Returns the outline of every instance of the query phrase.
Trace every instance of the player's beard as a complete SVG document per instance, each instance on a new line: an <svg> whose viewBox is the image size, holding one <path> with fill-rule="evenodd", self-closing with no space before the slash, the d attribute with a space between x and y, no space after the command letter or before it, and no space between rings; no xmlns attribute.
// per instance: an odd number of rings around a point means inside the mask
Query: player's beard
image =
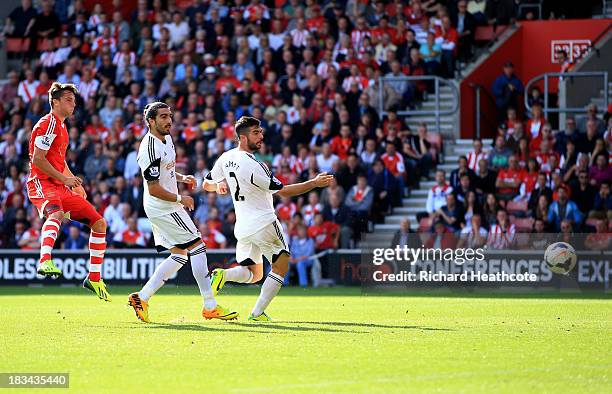
<svg viewBox="0 0 612 394"><path fill-rule="evenodd" d="M261 142L263 141L258 142L254 142L250 141L247 137L247 147L251 152L255 152L259 150L261 146Z"/></svg>
<svg viewBox="0 0 612 394"><path fill-rule="evenodd" d="M157 131L160 135L165 136L170 134L171 127L169 127L167 131L162 128L156 126Z"/></svg>

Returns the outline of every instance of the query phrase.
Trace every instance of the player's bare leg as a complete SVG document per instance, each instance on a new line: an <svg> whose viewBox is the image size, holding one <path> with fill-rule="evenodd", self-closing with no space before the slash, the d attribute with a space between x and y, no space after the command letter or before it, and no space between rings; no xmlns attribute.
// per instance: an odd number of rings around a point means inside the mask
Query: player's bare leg
<svg viewBox="0 0 612 394"><path fill-rule="evenodd" d="M249 317L249 320L256 321L272 321L265 313L265 310L271 302L273 298L277 295L284 281L284 278L289 269L289 254L283 251L273 262L271 271L266 278L261 289L260 295Z"/></svg>
<svg viewBox="0 0 612 394"><path fill-rule="evenodd" d="M260 264L253 264L246 266L240 265L227 269L216 269L212 271L211 278L212 287L215 297L227 281L238 283L251 284L260 281L263 277L263 264L259 263Z"/></svg>
<svg viewBox="0 0 612 394"><path fill-rule="evenodd" d="M39 265L37 270L37 274L52 277L57 277L61 276L61 271L55 265L52 259L52 251L56 240L60 230L61 224L64 218L64 212L50 203L44 208L48 213L47 218L42 227L41 236L41 245Z"/></svg>

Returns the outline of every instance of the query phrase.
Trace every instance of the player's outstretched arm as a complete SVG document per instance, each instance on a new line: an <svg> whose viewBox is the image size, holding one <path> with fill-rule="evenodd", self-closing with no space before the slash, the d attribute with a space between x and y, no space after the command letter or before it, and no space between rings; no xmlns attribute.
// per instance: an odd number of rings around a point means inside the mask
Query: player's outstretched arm
<svg viewBox="0 0 612 394"><path fill-rule="evenodd" d="M82 180L79 178L72 175L68 176L60 172L52 166L46 158L47 152L46 150L35 147L33 154L32 161L35 166L47 175L61 182L69 187L76 187L82 185Z"/></svg>
<svg viewBox="0 0 612 394"><path fill-rule="evenodd" d="M170 192L165 189L160 185L158 180L148 181L149 194L154 197L158 198L165 201L178 202L190 210L194 210L194 201L192 197L187 195L178 195L174 193Z"/></svg>
<svg viewBox="0 0 612 394"><path fill-rule="evenodd" d="M330 185L332 180L335 177L326 173L320 173L314 178L305 182L283 186L283 188L276 194L282 197L291 197L300 195L308 192L315 188L320 187L326 187Z"/></svg>
<svg viewBox="0 0 612 394"><path fill-rule="evenodd" d="M208 180L205 179L203 184L202 186L205 191L210 192L215 192L222 195L227 194L228 190L228 188L227 184L224 179L220 182L216 182Z"/></svg>
<svg viewBox="0 0 612 394"><path fill-rule="evenodd" d="M192 175L184 175L177 172L176 174L177 182L182 183L188 184L191 190L195 189L197 182L196 178Z"/></svg>

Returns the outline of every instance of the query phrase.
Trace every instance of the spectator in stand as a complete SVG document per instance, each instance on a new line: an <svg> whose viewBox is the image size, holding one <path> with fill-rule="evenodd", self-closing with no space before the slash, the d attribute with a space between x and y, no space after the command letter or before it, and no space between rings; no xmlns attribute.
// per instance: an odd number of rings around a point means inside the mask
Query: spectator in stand
<svg viewBox="0 0 612 394"><path fill-rule="evenodd" d="M339 241L340 233L338 225L330 221L324 221L323 213L317 213L314 218L314 222L308 229L308 237L314 240L316 251L321 251L327 249L337 249L339 245Z"/></svg>
<svg viewBox="0 0 612 394"><path fill-rule="evenodd" d="M514 73L514 66L511 62L507 62L503 68L503 74L498 77L494 82L492 88L493 94L495 98L499 118L503 117L509 107L517 108L518 104L518 99L521 94L523 94L523 85L519 79Z"/></svg>
<svg viewBox="0 0 612 394"><path fill-rule="evenodd" d="M222 249L226 248L227 244L227 240L225 236L219 231L214 229L210 229L206 223L200 223L198 228L200 232L202 239L206 245L207 249Z"/></svg>
<svg viewBox="0 0 612 394"><path fill-rule="evenodd" d="M427 213L421 213L416 217L420 221L421 218L432 215L446 204L446 196L453 192L453 188L446 183L446 178L444 170L437 170L435 177L436 184L429 190L426 205Z"/></svg>
<svg viewBox="0 0 612 394"><path fill-rule="evenodd" d="M580 171L576 180L571 183L571 198L576 204L579 210L584 213L588 213L590 218L592 216L590 212L593 210L598 194L598 189L589 183L588 174L586 171Z"/></svg>
<svg viewBox="0 0 612 394"><path fill-rule="evenodd" d="M525 171L519 167L517 159L515 155L511 155L509 159L509 164L508 168L502 168L497 175L496 184L496 188L497 190L496 195L499 200L506 201L510 201L519 194L519 189L525 176Z"/></svg>
<svg viewBox="0 0 612 394"><path fill-rule="evenodd" d="M414 230L410 229L410 223L409 219L405 218L400 221L400 229L396 231L390 245L392 249L398 246L402 247L407 246L411 248L420 248L420 240Z"/></svg>
<svg viewBox="0 0 612 394"><path fill-rule="evenodd" d="M461 179L463 175L467 175L471 181L476 178L475 174L468 166L468 161L466 156L460 156L458 160L458 168L452 171L450 175L450 184L454 189L458 189L461 183Z"/></svg>
<svg viewBox="0 0 612 394"><path fill-rule="evenodd" d="M531 139L535 139L540 136L542 130L545 125L548 124L545 117L543 113L542 106L538 103L534 103L531 109L531 112L526 127Z"/></svg>
<svg viewBox="0 0 612 394"><path fill-rule="evenodd" d="M309 258L315 254L315 244L312 238L308 238L308 228L304 225L300 224L297 228L297 235L291 239L290 246L291 257L290 262L295 265L298 274L298 278L300 287L308 287L308 274L307 270L314 264L314 260ZM289 275L286 276L288 279Z"/></svg>
<svg viewBox="0 0 612 394"><path fill-rule="evenodd" d="M354 234L352 227L351 227L353 218L351 210L344 204L342 199L338 193L332 193L329 197L329 204L323 209L324 220L332 222L340 226L340 248L350 248Z"/></svg>
<svg viewBox="0 0 612 394"><path fill-rule="evenodd" d="M472 48L474 41L476 26L476 19L468 10L468 0L459 0L457 3L457 12L452 14L452 24L456 29L459 36L458 49L458 60L464 62L472 57Z"/></svg>
<svg viewBox="0 0 612 394"><path fill-rule="evenodd" d="M596 142L600 135L597 129L597 124L595 120L590 119L586 121L586 133L581 133L579 138L577 142L577 148L578 152L588 154L592 154L595 148Z"/></svg>
<svg viewBox="0 0 612 394"><path fill-rule="evenodd" d="M446 204L434 212L432 216L433 220L439 220L444 222L448 229L458 234L464 224L464 209L462 204L456 202L455 195L451 193L451 194L446 195Z"/></svg>
<svg viewBox="0 0 612 394"><path fill-rule="evenodd" d="M88 245L88 241L81 232L79 227L72 224L69 228L68 237L64 241L63 245L63 249L70 250L81 250L86 249Z"/></svg>
<svg viewBox="0 0 612 394"><path fill-rule="evenodd" d="M559 185L555 190L557 193L557 200L550 205L548 213L548 221L554 227L555 231L560 231L561 223L562 220L569 220L572 224L573 228L576 230L581 223L583 216L576 204L568 198L568 194L565 188Z"/></svg>
<svg viewBox="0 0 612 394"><path fill-rule="evenodd" d="M386 151L381 157L382 162L384 163L386 168L394 177L398 185L399 193L399 198L403 198L405 190L406 180L406 176L405 167L403 159L403 156L396 152L396 147L392 144L387 144L385 151Z"/></svg>
<svg viewBox="0 0 612 394"><path fill-rule="evenodd" d="M506 211L502 209L497 211L496 220L496 224L491 225L488 237L487 244L490 248L497 249L508 249L514 246L516 229L515 225L510 223Z"/></svg>
<svg viewBox="0 0 612 394"><path fill-rule="evenodd" d="M480 214L476 214L471 217L468 225L463 228L460 233L460 237L456 248L470 248L474 249L483 247L487 242L488 235L488 231L482 226L482 220Z"/></svg>
<svg viewBox="0 0 612 394"><path fill-rule="evenodd" d="M569 140L574 144L576 144L580 136L578 131L577 131L575 118L571 117L567 117L565 124L565 130L560 131L554 134L555 143L554 150L558 152L564 156L567 152L566 148Z"/></svg>
<svg viewBox="0 0 612 394"><path fill-rule="evenodd" d="M427 39L425 43L421 44L419 51L421 56L424 60L426 72L427 75L440 75L440 71L441 57L442 48L440 44L436 42L436 37L434 32L430 31L427 34Z"/></svg>
<svg viewBox="0 0 612 394"><path fill-rule="evenodd" d="M604 218L612 219L612 195L610 189L610 182L602 182L600 186L599 185L599 190L595 197L594 203L591 212L589 212L589 218L606 219Z"/></svg>
<svg viewBox="0 0 612 394"><path fill-rule="evenodd" d="M142 248L146 246L146 239L143 233L139 231L137 224L137 220L133 217L127 218L127 228L124 230L115 234L113 241L118 245L115 245L119 247L132 248Z"/></svg>
<svg viewBox="0 0 612 394"><path fill-rule="evenodd" d="M605 131L606 125L604 121L598 116L598 108L596 104L589 104L587 108L587 112L586 116L581 116L577 121L577 127L580 132L588 131L588 124L591 120L594 124L593 126L597 134L601 134Z"/></svg>
<svg viewBox="0 0 612 394"><path fill-rule="evenodd" d="M500 209L500 206L494 194L490 193L485 196L485 201L482 212L483 216L483 222L489 227L497 222L497 213Z"/></svg>
<svg viewBox="0 0 612 394"><path fill-rule="evenodd" d="M591 185L598 186L605 182L612 183L612 166L609 165L607 155L607 151L606 153L598 153L595 159L595 164L591 166L588 173Z"/></svg>
<svg viewBox="0 0 612 394"><path fill-rule="evenodd" d="M353 231L355 235L368 230L369 216L373 201L373 190L367 183L367 179L365 175L361 174L357 177L357 184L350 189L346 196L345 205L353 212Z"/></svg>
<svg viewBox="0 0 612 394"><path fill-rule="evenodd" d="M588 235L585 240L585 246L590 250L597 250L606 252L610 250L610 246L612 242L612 235L609 230L608 225L608 219L604 219L598 221L595 227L595 232Z"/></svg>
<svg viewBox="0 0 612 394"><path fill-rule="evenodd" d="M433 232L427 240L424 245L427 248L445 249L449 248L454 249L457 244L457 238L454 233L450 230L448 228L443 220L439 220L434 223L433 228Z"/></svg>
<svg viewBox="0 0 612 394"><path fill-rule="evenodd" d="M482 160L487 158L487 153L483 151L483 147L482 140L478 139L474 139L473 144L473 150L467 154L468 168L471 169L477 176L480 172L479 163Z"/></svg>
<svg viewBox="0 0 612 394"><path fill-rule="evenodd" d="M417 173L419 177L424 177L430 180L430 172L434 162L430 149L431 149L431 144L427 139L427 127L425 123L422 123L417 126L417 135L410 135L404 143L403 154L408 157L406 158L412 173L413 169ZM416 181L418 178L414 177Z"/></svg>
<svg viewBox="0 0 612 394"><path fill-rule="evenodd" d="M441 20L441 36L442 40L441 47L443 76L451 79L455 77L455 60L457 52L457 47L459 40L459 36L457 30L452 25L449 16L444 15Z"/></svg>
<svg viewBox="0 0 612 394"><path fill-rule="evenodd" d="M311 191L308 195L308 204L303 206L301 212L303 216L304 222L307 225L311 225L314 221L315 216L323 211L323 207L319 200L319 194L315 191Z"/></svg>
<svg viewBox="0 0 612 394"><path fill-rule="evenodd" d="M21 38L27 35L26 33L29 29L34 21L38 13L36 9L32 5L32 0L21 0L21 6L14 8L5 20L4 33L9 37Z"/></svg>
<svg viewBox="0 0 612 394"><path fill-rule="evenodd" d="M487 162L491 169L498 171L508 166L509 159L512 153L506 146L506 142L503 136L498 135L495 139L495 144L488 157Z"/></svg>

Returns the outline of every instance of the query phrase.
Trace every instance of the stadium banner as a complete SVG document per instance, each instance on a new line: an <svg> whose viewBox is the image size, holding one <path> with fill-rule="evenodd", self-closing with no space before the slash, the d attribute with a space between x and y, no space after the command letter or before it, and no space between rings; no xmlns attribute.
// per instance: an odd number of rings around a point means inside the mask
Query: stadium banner
<svg viewBox="0 0 612 394"><path fill-rule="evenodd" d="M385 248L363 248L360 275L364 291L392 290L430 288L469 288L504 289L509 288L579 290L609 290L612 277L612 252L610 248L612 237L611 233L573 234L517 233L506 231L487 235L486 230L475 236L473 231L462 231L460 235L448 231L442 226L432 233L410 234L397 238L398 244ZM556 250L558 256L557 261L553 257Z"/></svg>
<svg viewBox="0 0 612 394"><path fill-rule="evenodd" d="M544 260L544 249L520 250L495 250L484 247L482 259L478 258L476 249L473 254L465 250L453 249L452 256L450 250L431 248L416 246L420 239L412 239L413 248L397 245L392 248L343 249L330 252L318 258L325 283L346 286L362 286L365 291L451 287L485 288L560 289L608 289L612 273L612 252L577 250L577 264L567 276L552 273ZM6 285L77 285L87 276L89 255L86 251L54 251L54 261L64 274L58 279L41 278L35 273L39 257L38 251L10 250L0 250L0 287ZM128 250L107 250L101 276L110 284L139 285L144 284L152 274L156 266L167 256L148 249L132 249ZM233 248L207 251L209 269L228 268L236 263ZM184 267L169 282L179 285L196 285L190 267ZM415 253L426 257L427 253L436 258L414 260Z"/></svg>
<svg viewBox="0 0 612 394"><path fill-rule="evenodd" d="M37 275L36 271L39 258L39 252L35 250L22 250L0 249L0 287L4 285L61 285L80 284L88 273L89 253L85 250L76 251L58 250L53 252L53 260L62 272L62 276L56 279L44 278ZM118 250L110 249L106 252L102 270L102 276L108 284L140 285L145 283L153 273L157 265L167 257L168 253L159 253L151 249L128 249ZM325 254L320 254L319 260L325 278L329 278L328 284L333 283L360 286L359 268L361 259L361 250L338 250ZM207 250L209 271L218 268L228 268L236 263L234 249ZM190 267L184 267L170 279L169 283L184 285L196 284L191 271Z"/></svg>

